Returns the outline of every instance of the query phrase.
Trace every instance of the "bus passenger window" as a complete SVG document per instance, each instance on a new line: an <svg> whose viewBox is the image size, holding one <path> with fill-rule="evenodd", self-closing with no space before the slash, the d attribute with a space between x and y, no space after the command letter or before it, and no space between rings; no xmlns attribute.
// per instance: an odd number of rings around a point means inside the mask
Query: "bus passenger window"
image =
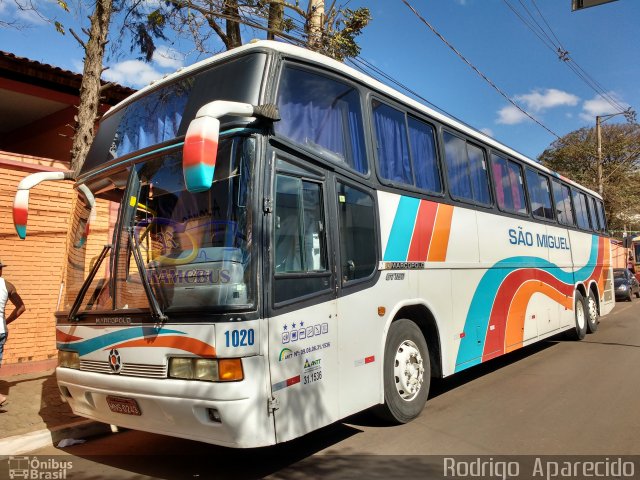
<svg viewBox="0 0 640 480"><path fill-rule="evenodd" d="M359 92L351 86L328 77L292 67L286 67L283 71L280 81L277 104L281 115L281 121L275 123L276 132L308 148L318 155L331 161L345 164L350 168L364 174L368 173L367 158L365 152L363 126Z"/></svg>
<svg viewBox="0 0 640 480"><path fill-rule="evenodd" d="M594 227L594 230L602 232L606 231L606 226L604 218L604 213L602 209L601 201L591 197L591 205L590 212Z"/></svg>
<svg viewBox="0 0 640 480"><path fill-rule="evenodd" d="M407 131L404 113L377 101L373 101L373 108L374 123L376 132L376 142L380 173L383 178L391 181L410 185L414 184L410 158Z"/></svg>
<svg viewBox="0 0 640 480"><path fill-rule="evenodd" d="M374 202L370 195L358 189L339 183L337 184L338 204L338 212L342 281L343 285L351 281L368 277L374 273L377 263L377 240L375 226Z"/></svg>
<svg viewBox="0 0 640 480"><path fill-rule="evenodd" d="M411 117L408 118L410 144L415 176L415 183L418 188L432 192L438 193L442 193L442 187L437 159L435 139L435 132L432 126Z"/></svg>
<svg viewBox="0 0 640 480"><path fill-rule="evenodd" d="M572 189L572 193L574 206L576 215L577 224L579 228L587 230L591 229L587 208L587 199L585 194Z"/></svg>
<svg viewBox="0 0 640 480"><path fill-rule="evenodd" d="M601 223L597 214L597 207L595 198L589 197L588 201L589 213L591 220L592 218L593 228L596 231L602 231Z"/></svg>
<svg viewBox="0 0 640 480"><path fill-rule="evenodd" d="M450 191L452 196L457 199L467 200L482 205L489 205L491 201L489 191L486 162L483 150L448 132L444 132L445 152Z"/></svg>
<svg viewBox="0 0 640 480"><path fill-rule="evenodd" d="M602 200L598 200L597 203L597 212L600 222L601 227L601 231L605 232L607 229L606 217L604 208Z"/></svg>
<svg viewBox="0 0 640 480"><path fill-rule="evenodd" d="M533 217L551 220L555 218L552 206L551 205L551 195L548 177L540 174L531 168L527 168L526 173L527 183Z"/></svg>
<svg viewBox="0 0 640 480"><path fill-rule="evenodd" d="M499 208L504 211L522 214L527 214L527 209L525 199L521 167L516 163L505 159L495 154L492 157L492 172L496 193L496 198Z"/></svg>
<svg viewBox="0 0 640 480"><path fill-rule="evenodd" d="M572 207L569 187L560 183L560 182L554 179L552 182L553 186L553 192L558 221L562 224L571 226L575 225Z"/></svg>

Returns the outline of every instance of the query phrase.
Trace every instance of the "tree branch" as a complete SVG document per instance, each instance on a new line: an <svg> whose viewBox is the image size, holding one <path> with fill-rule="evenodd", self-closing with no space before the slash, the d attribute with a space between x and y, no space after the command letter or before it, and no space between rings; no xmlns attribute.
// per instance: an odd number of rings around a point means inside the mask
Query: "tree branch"
<svg viewBox="0 0 640 480"><path fill-rule="evenodd" d="M75 32L72 28L69 28L69 30L72 35L85 51L86 51L86 47L87 48L85 43Z"/></svg>
<svg viewBox="0 0 640 480"><path fill-rule="evenodd" d="M101 94L108 89L114 86L115 84L112 82L108 82L108 83L101 85L100 89L99 90L100 94Z"/></svg>

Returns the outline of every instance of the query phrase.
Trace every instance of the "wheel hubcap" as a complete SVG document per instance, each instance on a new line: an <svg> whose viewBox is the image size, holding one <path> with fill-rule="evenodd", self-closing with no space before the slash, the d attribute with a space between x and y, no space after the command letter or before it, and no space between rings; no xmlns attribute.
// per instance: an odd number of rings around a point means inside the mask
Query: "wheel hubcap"
<svg viewBox="0 0 640 480"><path fill-rule="evenodd" d="M584 328L585 324L585 315L584 306L582 302L578 302L577 304L576 313L576 320L577 324L580 329Z"/></svg>
<svg viewBox="0 0 640 480"><path fill-rule="evenodd" d="M589 297L589 310L590 320L595 323L597 320L597 314L598 316L596 301L592 298L594 297Z"/></svg>
<svg viewBox="0 0 640 480"><path fill-rule="evenodd" d="M422 356L416 344L410 340L405 340L399 346L396 353L394 361L394 369L395 385L399 395L403 400L410 401L418 394L422 385L424 378L424 365Z"/></svg>

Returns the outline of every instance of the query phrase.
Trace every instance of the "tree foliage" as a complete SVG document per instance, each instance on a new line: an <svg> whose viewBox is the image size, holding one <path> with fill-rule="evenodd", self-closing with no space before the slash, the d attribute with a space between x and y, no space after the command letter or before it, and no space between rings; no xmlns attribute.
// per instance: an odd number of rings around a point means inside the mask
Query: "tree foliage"
<svg viewBox="0 0 640 480"><path fill-rule="evenodd" d="M631 230L640 230L640 126L636 124L603 124L602 129L602 141L603 195L610 230L621 230L625 227ZM597 143L595 128L583 128L568 134L552 143L538 158L542 164L562 174L593 190L598 191L598 166Z"/></svg>
<svg viewBox="0 0 640 480"><path fill-rule="evenodd" d="M156 47L155 40L166 39L166 29L170 28L178 35L191 40L196 51L207 54L217 53L220 49L218 39L222 42L226 51L244 44L243 35L249 33L269 39L280 39L316 50L339 60L356 56L361 52L355 39L372 19L368 8L349 9L337 4L335 0L326 8L324 0L309 0L307 9L302 8L297 0L293 3L282 0L166 0L150 11L138 7L131 9L124 23L126 28L134 34L132 48L137 48L145 59L150 60Z"/></svg>
<svg viewBox="0 0 640 480"><path fill-rule="evenodd" d="M79 102L74 120L74 134L72 142L70 167L73 172L77 176L93 141L102 92L112 84L101 84L101 76L103 69L103 60L112 17L125 2L132 1L135 5L136 0L74 0L73 11L80 11L87 7L91 9L88 28L83 27L80 35L70 28L68 30L84 51L83 71L79 94ZM44 13L45 5L35 0L13 0L17 9L24 12L29 12L54 27L58 33L66 35L67 29L63 23L56 18L50 18ZM66 13L71 13L70 2L66 0L56 0L56 5ZM21 23L0 23L0 27L25 28Z"/></svg>

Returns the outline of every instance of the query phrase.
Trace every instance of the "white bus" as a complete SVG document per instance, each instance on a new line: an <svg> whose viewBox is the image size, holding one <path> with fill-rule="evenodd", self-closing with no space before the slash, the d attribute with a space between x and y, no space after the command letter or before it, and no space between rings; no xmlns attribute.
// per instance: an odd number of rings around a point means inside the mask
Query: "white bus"
<svg viewBox="0 0 640 480"><path fill-rule="evenodd" d="M444 377L564 331L578 339L597 329L599 318L614 307L608 240L602 198L503 145L400 94L381 83L324 56L282 43L261 41L222 54L178 72L136 93L106 114L76 185L78 193L68 239L68 255L57 315L58 383L63 396L77 415L120 426L233 447L258 447L288 441L372 406L392 422L408 422L423 411L432 377ZM25 236L28 190L42 180L63 179L69 175L47 173L24 179L18 190L14 214L19 235Z"/></svg>

